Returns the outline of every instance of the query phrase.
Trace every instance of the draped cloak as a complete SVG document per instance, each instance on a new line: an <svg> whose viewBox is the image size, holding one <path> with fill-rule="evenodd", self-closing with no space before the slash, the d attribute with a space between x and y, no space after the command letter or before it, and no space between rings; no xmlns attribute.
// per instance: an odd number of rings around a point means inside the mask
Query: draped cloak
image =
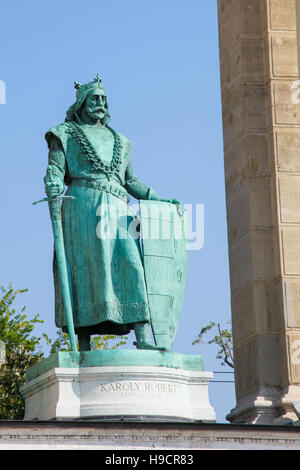
<svg viewBox="0 0 300 470"><path fill-rule="evenodd" d="M136 322L150 322L150 316L145 279L139 240L136 236L136 231L132 230L136 217L129 209L125 200L127 193L138 199L158 199L153 190L138 180L133 171L130 154L132 145L130 141L121 134L117 134L121 143L120 163L109 178L106 173L95 167L83 147L69 131L69 123L63 123L49 130L45 135L49 148L49 163L57 180L68 185L67 195L74 196L76 200L65 200L62 204L62 218L65 248L75 331L82 327L88 327L90 334L127 334ZM101 128L97 125L78 124L95 151L95 157L109 164L113 157L114 135L109 127ZM54 254L53 269L55 293L55 325L66 331L66 323L55 253Z"/></svg>

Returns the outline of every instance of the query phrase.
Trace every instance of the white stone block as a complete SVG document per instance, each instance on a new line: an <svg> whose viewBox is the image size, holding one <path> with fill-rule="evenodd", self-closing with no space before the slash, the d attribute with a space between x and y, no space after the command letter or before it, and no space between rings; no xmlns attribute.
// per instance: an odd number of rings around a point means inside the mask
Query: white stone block
<svg viewBox="0 0 300 470"><path fill-rule="evenodd" d="M21 390L25 400L25 420L76 419L141 420L198 420L206 422L215 422L215 412L209 401L208 385L213 376L213 372L184 370L165 367L137 366L103 366L94 367L53 368L27 382Z"/></svg>

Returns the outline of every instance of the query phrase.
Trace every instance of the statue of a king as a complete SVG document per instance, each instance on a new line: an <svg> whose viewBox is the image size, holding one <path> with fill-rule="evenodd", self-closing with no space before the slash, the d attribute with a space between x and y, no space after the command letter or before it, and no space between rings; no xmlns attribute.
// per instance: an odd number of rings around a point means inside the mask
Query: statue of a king
<svg viewBox="0 0 300 470"><path fill-rule="evenodd" d="M68 185L66 195L75 197L75 201L67 199L63 201L61 208L65 249L74 325L81 351L90 350L90 336L96 334L107 334L124 335L134 329L136 337L136 346L140 349L161 349L152 343L149 334L150 314L141 252L138 238L133 236L127 229L127 236L119 236L118 231L124 230L124 219L117 227L116 237L100 237L97 233L102 222L99 216L99 207L106 210L106 222L113 223L120 204L127 206L130 195L137 199L165 201L180 205L179 201L160 198L152 189L141 182L134 174L131 159L131 142L108 125L110 118L106 93L99 75L93 81L85 84L75 82L76 94L76 102L67 110L65 122L49 130L45 136L49 148L48 167L45 179L45 189L49 198L60 196ZM67 332L62 295L57 266L57 262L55 252L53 266L55 293L55 324ZM134 216L126 218L127 228Z"/></svg>

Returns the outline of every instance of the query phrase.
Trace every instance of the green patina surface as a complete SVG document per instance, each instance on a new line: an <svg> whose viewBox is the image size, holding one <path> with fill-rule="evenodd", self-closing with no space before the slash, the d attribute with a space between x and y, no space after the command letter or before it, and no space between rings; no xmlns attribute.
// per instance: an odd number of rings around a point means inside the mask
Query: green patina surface
<svg viewBox="0 0 300 470"><path fill-rule="evenodd" d="M178 241L173 233L177 225L182 231L183 205L175 199L166 199L157 195L152 188L140 181L134 173L131 158L131 141L107 125L110 119L106 92L98 75L93 81L82 85L76 82L76 102L68 109L65 121L50 129L45 136L49 147L48 165L45 182L54 234L55 252L53 265L55 292L55 321L57 326L69 332L72 350L76 352L75 332L78 336L80 351L88 351L90 336L94 334L109 334L124 335L135 329L137 349L154 350L169 350L174 339L178 325L185 284L186 256L184 240ZM129 195L140 201L143 214L141 222L142 232L145 225L157 226L157 220L144 212L156 204L164 214L175 208L176 215L173 221L167 219L171 229L170 236L166 239L162 236L144 242L142 252L138 234L132 228L139 223L136 216L127 206ZM151 324L156 345L152 343L148 335ZM65 184L69 188L64 197ZM154 357L149 353L146 358ZM60 198L64 201L60 207Z"/></svg>
<svg viewBox="0 0 300 470"><path fill-rule="evenodd" d="M90 367L113 366L139 366L164 367L194 371L204 371L202 355L186 355L178 353L150 350L106 350L104 351L70 352L59 352L45 359L27 370L26 377L27 382L49 371L54 368L75 368Z"/></svg>

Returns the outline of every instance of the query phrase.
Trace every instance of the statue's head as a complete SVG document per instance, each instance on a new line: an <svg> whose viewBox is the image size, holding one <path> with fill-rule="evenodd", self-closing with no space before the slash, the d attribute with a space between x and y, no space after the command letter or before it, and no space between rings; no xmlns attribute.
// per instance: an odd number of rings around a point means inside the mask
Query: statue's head
<svg viewBox="0 0 300 470"><path fill-rule="evenodd" d="M80 119L84 115L93 121L101 121L102 124L106 124L110 119L110 115L108 111L107 95L101 81L101 80L98 74L93 81L85 84L81 84L78 82L74 82L76 90L76 101L68 110L66 114L66 121L71 121Z"/></svg>

